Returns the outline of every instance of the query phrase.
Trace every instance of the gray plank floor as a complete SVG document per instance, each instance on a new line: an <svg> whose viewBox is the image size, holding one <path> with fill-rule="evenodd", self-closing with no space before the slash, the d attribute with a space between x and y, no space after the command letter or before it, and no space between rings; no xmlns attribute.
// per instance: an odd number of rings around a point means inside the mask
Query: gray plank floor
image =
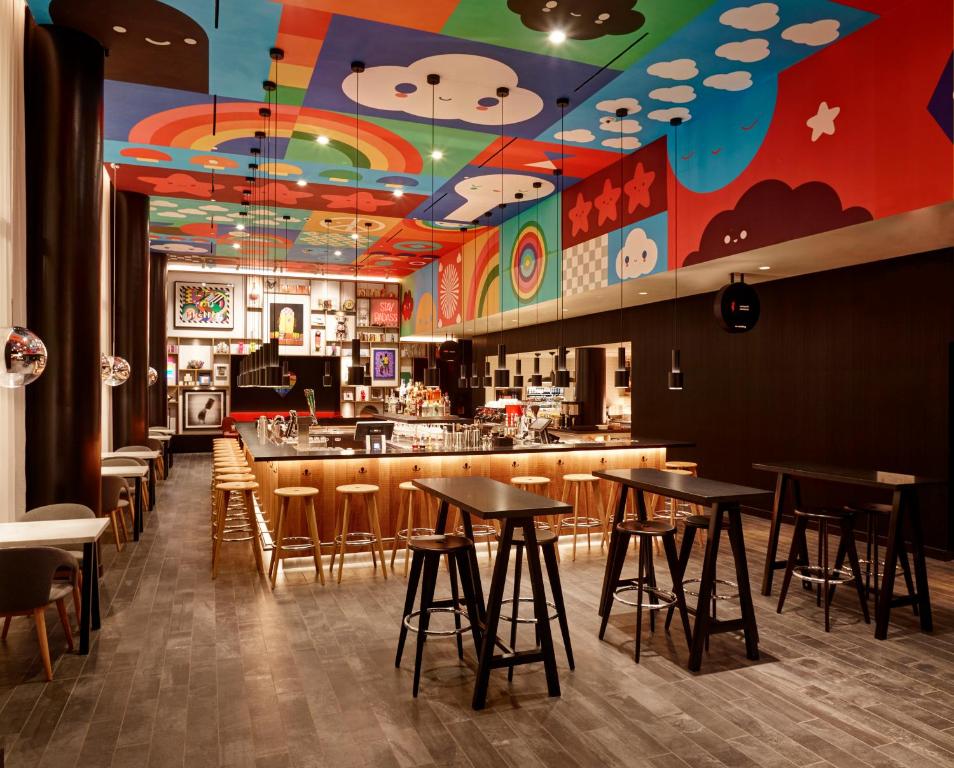
<svg viewBox="0 0 954 768"><path fill-rule="evenodd" d="M487 710L471 711L473 650L459 663L452 642L428 642L420 698L411 698L412 656L395 670L393 656L406 582L399 575L385 580L366 561L347 567L342 585L319 586L305 561L291 561L274 594L256 575L246 546L230 547L216 582L209 579L208 457L179 456L169 481L163 483L143 541L118 554L105 545L104 622L88 657L66 653L62 633L50 616L56 680L44 683L30 620L17 619L0 651L0 738L10 766L190 766L520 766L877 766L951 766L954 760L954 566L930 560L936 632L923 636L909 610L895 610L888 642L876 642L847 589L836 596L831 634L822 631L822 615L809 594L794 589L782 615L776 615L774 599L755 596L763 659L749 663L738 637L714 637L701 674L686 671L687 650L681 634L646 633L640 665L632 663L634 611L617 609L603 643L597 639L596 604L604 560L597 543L572 563L565 544L561 569L577 666L571 673L558 645L562 698L548 699L541 665L519 668L511 685L502 671L493 674ZM753 584L757 591L768 524L748 517L744 525ZM732 566L727 554L719 566L725 574ZM483 550L485 587L491 570Z"/></svg>

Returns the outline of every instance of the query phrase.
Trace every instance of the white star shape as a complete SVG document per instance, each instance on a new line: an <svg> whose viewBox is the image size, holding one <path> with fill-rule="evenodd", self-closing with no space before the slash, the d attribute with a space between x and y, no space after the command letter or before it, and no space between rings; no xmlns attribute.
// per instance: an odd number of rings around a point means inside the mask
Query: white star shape
<svg viewBox="0 0 954 768"><path fill-rule="evenodd" d="M835 132L835 118L840 114L840 107L829 107L826 101L822 101L819 105L816 114L806 121L806 125L812 129L811 137L811 141L815 142L823 135L833 135Z"/></svg>

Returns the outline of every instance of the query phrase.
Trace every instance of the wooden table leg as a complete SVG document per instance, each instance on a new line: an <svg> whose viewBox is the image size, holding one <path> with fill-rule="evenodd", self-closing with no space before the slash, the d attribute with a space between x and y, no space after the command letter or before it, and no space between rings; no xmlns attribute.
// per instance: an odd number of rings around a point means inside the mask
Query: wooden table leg
<svg viewBox="0 0 954 768"><path fill-rule="evenodd" d="M533 517L519 520L524 532L527 563L532 590L537 634L543 658L548 688L549 697L560 696L560 688L546 598L540 561L540 554L536 539L536 531Z"/></svg>
<svg viewBox="0 0 954 768"><path fill-rule="evenodd" d="M699 671L703 652L711 618L710 604L716 569L722 525L722 507L718 504L713 504L711 508L709 528L700 583L695 616L692 632L692 642L688 668L692 671Z"/></svg>
<svg viewBox="0 0 954 768"><path fill-rule="evenodd" d="M493 658L496 645L501 606L506 580L514 528L514 523L511 518L504 521L503 531L500 537L487 604L487 613L479 658L472 704L472 709L481 710L485 706L490 673L493 666Z"/></svg>
<svg viewBox="0 0 954 768"><path fill-rule="evenodd" d="M923 535L916 490L912 489L905 492L906 503L904 509L911 528L915 577L920 621L922 631L929 632L933 631L933 624L924 550Z"/></svg>
<svg viewBox="0 0 954 768"><path fill-rule="evenodd" d="M610 538L607 553L607 558L598 613L601 618L604 614L609 600L613 599L608 595L613 591L610 585L610 569L613 562L615 549L618 545L618 538L616 526L624 519L627 493L629 489L626 485L620 484L620 493L619 498L611 525Z"/></svg>
<svg viewBox="0 0 954 768"><path fill-rule="evenodd" d="M729 537L735 563L739 599L744 627L744 634L747 656L751 660L759 659L758 645L759 639L749 580L740 508L735 505L728 508L729 522Z"/></svg>
<svg viewBox="0 0 954 768"><path fill-rule="evenodd" d="M486 615L487 611L481 583L479 562L477 554L476 545L469 552L469 558L471 574L471 578L474 588L479 619L482 623L486 623L487 619ZM464 529L464 536L474 542L474 534L470 514L461 510L461 523Z"/></svg>
<svg viewBox="0 0 954 768"><path fill-rule="evenodd" d="M788 476L780 472L777 476L767 548L766 558L763 572L762 595L771 595L774 572L777 566L776 561L779 537L782 520L782 510L786 488L788 483Z"/></svg>

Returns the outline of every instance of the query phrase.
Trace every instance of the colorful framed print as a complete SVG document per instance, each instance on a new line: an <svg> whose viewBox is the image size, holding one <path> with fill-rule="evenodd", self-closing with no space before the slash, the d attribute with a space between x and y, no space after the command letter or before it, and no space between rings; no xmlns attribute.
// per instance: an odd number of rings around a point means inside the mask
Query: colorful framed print
<svg viewBox="0 0 954 768"><path fill-rule="evenodd" d="M379 347L371 346L371 370L372 386L397 386L399 380L398 357L398 347Z"/></svg>
<svg viewBox="0 0 954 768"><path fill-rule="evenodd" d="M175 306L174 327L179 328L212 329L232 329L234 324L233 313L233 284L215 283L175 282Z"/></svg>
<svg viewBox="0 0 954 768"><path fill-rule="evenodd" d="M279 347L290 349L300 348L306 352L305 319L308 308L302 301L293 299L286 300L277 296L270 301L268 311L269 324L268 339L278 339Z"/></svg>
<svg viewBox="0 0 954 768"><path fill-rule="evenodd" d="M223 424L225 405L225 391L184 391L183 396L183 425L185 430L204 430L220 428Z"/></svg>
<svg viewBox="0 0 954 768"><path fill-rule="evenodd" d="M399 316L399 303L397 297L377 298L370 299L370 325L377 327L396 328L400 325Z"/></svg>

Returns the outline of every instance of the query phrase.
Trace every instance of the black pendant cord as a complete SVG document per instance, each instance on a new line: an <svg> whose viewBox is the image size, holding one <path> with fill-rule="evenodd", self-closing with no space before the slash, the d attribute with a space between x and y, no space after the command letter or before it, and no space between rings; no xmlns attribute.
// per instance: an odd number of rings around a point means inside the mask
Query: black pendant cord
<svg viewBox="0 0 954 768"><path fill-rule="evenodd" d="M431 224L430 228L431 246L430 252L433 258L435 250L435 234L434 230L435 224L434 212L435 198L435 181L436 121L436 86L439 82L439 76L433 75L428 77L428 81L431 86L432 104L431 129L431 150L430 175L431 187L430 202ZM437 276L440 266L440 260L432 258L431 262L432 268L432 291L433 319L431 331L432 337L432 344L436 343L438 319L438 307Z"/></svg>
<svg viewBox="0 0 954 768"><path fill-rule="evenodd" d="M116 235L117 229L116 218L118 191L119 164L114 164L114 183L112 187L112 211L111 222L112 236L110 246L110 290L109 339L110 357L115 357L115 323L116 291Z"/></svg>
<svg viewBox="0 0 954 768"><path fill-rule="evenodd" d="M623 164L624 160L623 141L623 121L629 112L624 107L616 112L619 126L619 170L620 192L618 201L619 228L618 226L619 244L618 259L620 259L620 268L623 264L622 258L624 245L623 240L623 221L622 204L624 180ZM620 302L619 317L619 336L621 346L623 341L623 330L624 326L623 317L624 293L623 289L624 281L624 275L619 273L620 283L619 298Z"/></svg>
<svg viewBox="0 0 954 768"><path fill-rule="evenodd" d="M561 165L558 176L558 198L560 202L558 210L557 244L560 266L560 281L558 297L559 325L559 346L557 354L557 363L563 370L566 365L565 353L564 324L565 301L563 288L564 268L564 257L562 245L562 218L559 213L562 209L563 175L565 168L565 112L570 100L562 98L557 100L561 110L560 124L561 150Z"/></svg>
<svg viewBox="0 0 954 768"><path fill-rule="evenodd" d="M679 261L678 252L677 206L678 198L678 178L677 169L679 156L678 151L678 127L681 121L679 118L674 118L672 124L673 128L674 156L673 164L674 168L673 199L672 205L673 231L674 280L673 317L673 348L677 349L677 317Z"/></svg>

